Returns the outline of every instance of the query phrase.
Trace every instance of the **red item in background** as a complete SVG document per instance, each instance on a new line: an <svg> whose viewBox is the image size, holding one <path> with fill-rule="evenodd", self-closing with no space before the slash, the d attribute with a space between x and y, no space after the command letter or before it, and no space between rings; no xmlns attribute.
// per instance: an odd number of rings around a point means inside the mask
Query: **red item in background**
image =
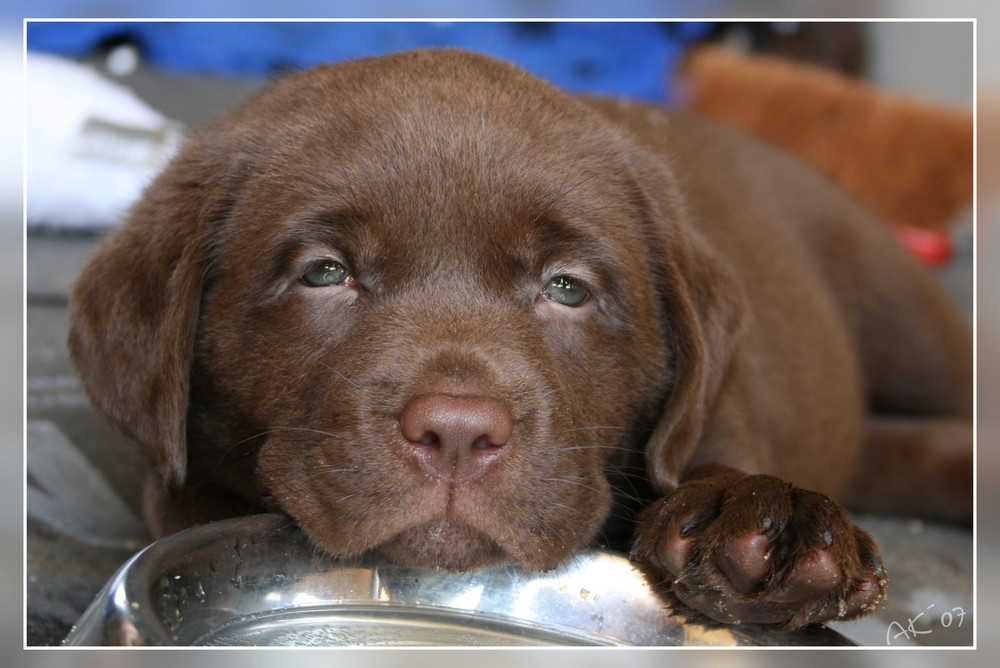
<svg viewBox="0 0 1000 668"><path fill-rule="evenodd" d="M903 224L895 224L893 228L897 236L906 247L926 264L932 267L939 267L950 259L953 249L950 237L945 232Z"/></svg>

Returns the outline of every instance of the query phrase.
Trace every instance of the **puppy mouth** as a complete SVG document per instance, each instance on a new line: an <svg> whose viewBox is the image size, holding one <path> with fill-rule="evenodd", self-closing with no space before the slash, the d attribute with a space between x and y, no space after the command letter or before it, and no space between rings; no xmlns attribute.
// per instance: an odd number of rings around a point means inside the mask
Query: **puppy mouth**
<svg viewBox="0 0 1000 668"><path fill-rule="evenodd" d="M462 571L515 561L492 537L471 525L450 517L443 517L405 529L377 546L375 550L395 563L411 566L457 571Z"/></svg>
<svg viewBox="0 0 1000 668"><path fill-rule="evenodd" d="M398 564L455 571L462 571L504 564L515 563L529 570L547 570L555 568L590 541L598 527L574 527L572 521L531 523L522 518L498 513L496 508L487 510L480 507L479 496L459 494L451 497L446 507L435 512L427 507L427 514L396 525L395 530L369 548Z"/></svg>
<svg viewBox="0 0 1000 668"><path fill-rule="evenodd" d="M395 563L411 566L460 571L514 562L531 567L542 567L533 559L525 557L537 551L531 548L541 537L523 527L511 526L482 507L481 490L467 490L477 485L439 484L431 485L434 490L420 500L422 511L414 514L411 522L403 521L396 525L395 532L373 546L374 550Z"/></svg>
<svg viewBox="0 0 1000 668"><path fill-rule="evenodd" d="M412 567L462 571L513 563L531 570L547 570L557 566L579 548L579 536L564 523L557 525L531 525L480 507L480 497L448 494L446 488L438 486L436 495L409 497L409 512L384 508L373 513L370 505L366 511L368 531L360 532L356 520L359 514L341 509L330 509L320 514L298 514L290 507L286 511L296 518L317 545L340 557L348 558L374 552L395 564Z"/></svg>

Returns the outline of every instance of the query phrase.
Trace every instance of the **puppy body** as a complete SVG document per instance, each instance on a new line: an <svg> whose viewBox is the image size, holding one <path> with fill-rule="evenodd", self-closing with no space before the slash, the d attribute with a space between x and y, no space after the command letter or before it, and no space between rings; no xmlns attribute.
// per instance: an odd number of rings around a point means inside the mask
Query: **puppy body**
<svg viewBox="0 0 1000 668"><path fill-rule="evenodd" d="M510 558L537 569L554 567L596 539L618 495L657 499L640 517L635 559L667 602L688 614L790 625L859 614L882 599L886 579L873 544L830 498L960 520L971 513L971 341L964 324L917 266L871 216L800 164L727 129L639 104L568 96L512 66L461 51L423 51L327 66L289 77L191 139L83 272L73 293L70 349L95 406L151 453L156 467L147 502L149 520L160 535L212 518L272 508L291 514L320 547L343 557L375 549L406 563L464 569ZM887 485L886 462L899 471Z"/></svg>

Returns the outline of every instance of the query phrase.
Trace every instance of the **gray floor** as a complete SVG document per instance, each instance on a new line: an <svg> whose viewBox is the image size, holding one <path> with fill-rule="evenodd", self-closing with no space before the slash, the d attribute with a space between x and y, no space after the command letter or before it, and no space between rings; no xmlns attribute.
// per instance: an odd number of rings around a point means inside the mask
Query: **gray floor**
<svg viewBox="0 0 1000 668"><path fill-rule="evenodd" d="M96 237L31 234L27 246L27 370L28 456L27 635L29 644L57 644L113 571L148 539L136 516L139 494L138 478L134 473L142 464L140 457L93 413L72 373L65 348L67 287L96 242ZM973 642L973 533L969 530L926 523L909 518L863 516L856 519L878 539L892 582L889 600L879 612L865 620L835 625L839 631L865 645L967 645ZM169 116L194 127L229 106L256 86L254 82L219 83L198 81L173 82L142 73L132 81L138 91ZM939 276L971 319L972 305L972 262L971 223L957 225L957 258Z"/></svg>

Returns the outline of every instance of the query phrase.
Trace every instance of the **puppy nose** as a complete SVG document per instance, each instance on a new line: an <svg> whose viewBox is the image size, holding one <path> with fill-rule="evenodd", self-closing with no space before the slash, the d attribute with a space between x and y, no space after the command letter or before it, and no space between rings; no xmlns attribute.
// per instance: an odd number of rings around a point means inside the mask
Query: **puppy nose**
<svg viewBox="0 0 1000 668"><path fill-rule="evenodd" d="M513 424L509 412L498 400L489 397L457 396L440 393L429 393L416 396L407 403L400 416L400 430L409 443L411 453L425 473L449 477L455 480L470 481L482 477L510 439Z"/></svg>

